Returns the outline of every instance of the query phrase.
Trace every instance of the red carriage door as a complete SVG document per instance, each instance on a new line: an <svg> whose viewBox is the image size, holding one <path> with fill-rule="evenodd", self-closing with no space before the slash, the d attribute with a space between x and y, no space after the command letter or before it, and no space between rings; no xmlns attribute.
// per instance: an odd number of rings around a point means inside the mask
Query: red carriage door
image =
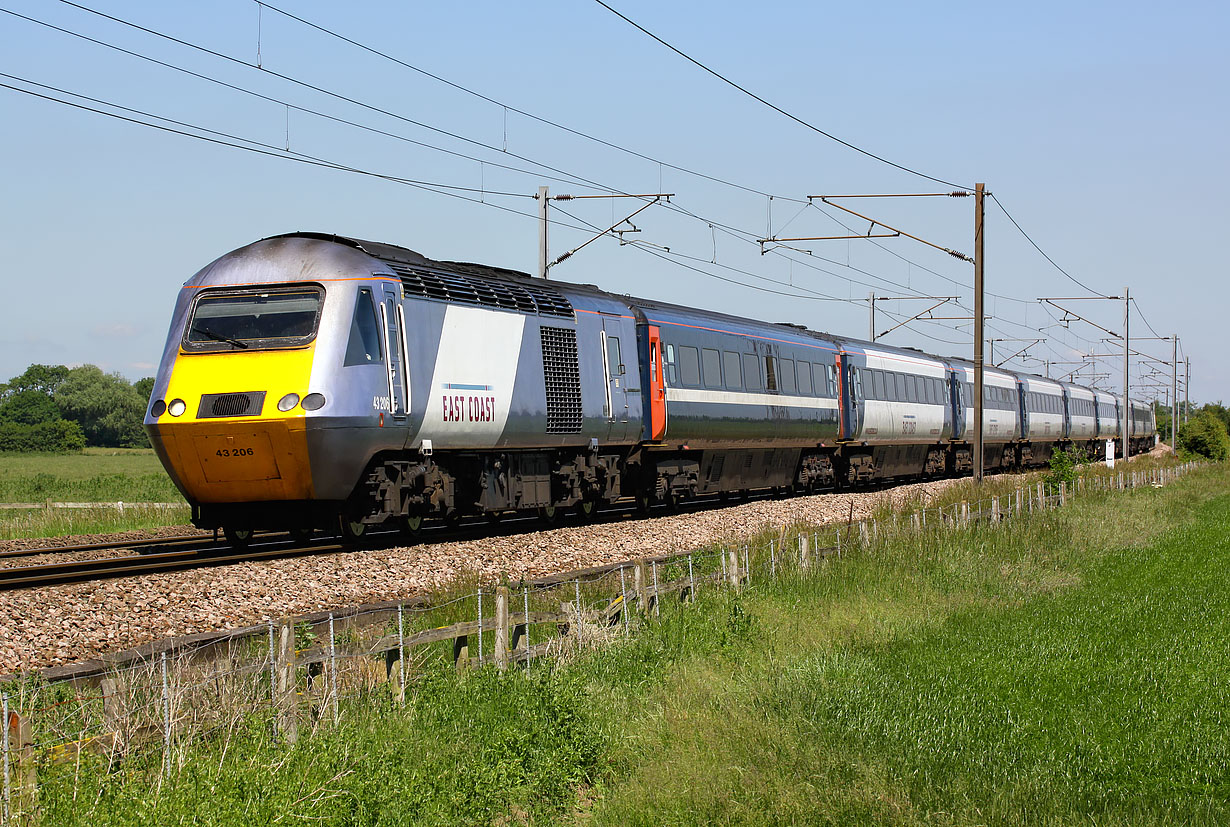
<svg viewBox="0 0 1230 827"><path fill-rule="evenodd" d="M655 326L648 326L649 347L650 411L650 438L655 441L664 438L666 431L666 402L660 336L660 329Z"/></svg>

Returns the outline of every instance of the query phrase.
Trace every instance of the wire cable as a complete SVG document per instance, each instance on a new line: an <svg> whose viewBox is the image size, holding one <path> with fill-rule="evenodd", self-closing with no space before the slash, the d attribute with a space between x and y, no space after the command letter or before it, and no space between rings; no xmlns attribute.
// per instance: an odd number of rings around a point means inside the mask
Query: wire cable
<svg viewBox="0 0 1230 827"><path fill-rule="evenodd" d="M595 0L596 3L649 37L714 77L797 123L823 136L863 155L900 170L945 186L972 191L971 187L931 176L883 157L842 139L820 128L772 103L697 60L648 30L601 0Z"/></svg>
<svg viewBox="0 0 1230 827"><path fill-rule="evenodd" d="M204 74L68 29L0 7L0 12L91 43L252 97L348 126L481 164L563 183L575 184L580 182L572 177L562 178L492 161L441 147L314 109L295 104L283 99L268 95Z"/></svg>
<svg viewBox="0 0 1230 827"><path fill-rule="evenodd" d="M680 172L717 183L752 194L783 199L799 203L807 203L803 200L776 195L713 175L705 173L662 160L525 110L494 98L427 70L380 50L261 0L253 0L256 4L322 33L479 99L537 122L643 160Z"/></svg>
<svg viewBox="0 0 1230 827"><path fill-rule="evenodd" d="M991 197L998 207L1028 242L1057 270L1075 284L1094 295L1105 297L1106 294L1089 287L1074 277L1058 264L1040 247L1007 210L995 194L991 193Z"/></svg>

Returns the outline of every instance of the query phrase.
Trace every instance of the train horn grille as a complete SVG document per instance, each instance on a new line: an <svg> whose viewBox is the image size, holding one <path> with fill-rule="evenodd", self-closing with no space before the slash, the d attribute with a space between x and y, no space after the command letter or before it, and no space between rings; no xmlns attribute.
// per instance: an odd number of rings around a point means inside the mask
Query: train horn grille
<svg viewBox="0 0 1230 827"><path fill-rule="evenodd" d="M265 391L258 392L243 392L220 394L210 394L202 395L197 415L198 419L208 418L258 416L262 413Z"/></svg>

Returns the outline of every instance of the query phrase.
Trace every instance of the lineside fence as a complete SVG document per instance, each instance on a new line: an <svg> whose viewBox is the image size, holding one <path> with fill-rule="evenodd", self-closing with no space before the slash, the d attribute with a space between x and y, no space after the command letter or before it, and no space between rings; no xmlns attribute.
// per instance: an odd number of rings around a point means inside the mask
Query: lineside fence
<svg viewBox="0 0 1230 827"><path fill-rule="evenodd" d="M655 556L518 583L479 589L438 604L412 600L295 619L287 618L158 650L148 646L142 655L58 682L20 680L0 695L3 717L0 732L3 790L0 825L24 825L38 822L38 772L56 764L103 760L112 770L134 760L160 760L163 776L177 771L189 746L213 738L224 739L256 719L276 740L287 745L339 720L346 699L383 694L392 703L406 703L416 678L433 670L544 669L555 659L631 634L636 626L661 613L663 601L690 603L705 589L740 589L761 579L818 573L845 555L868 551L890 539L999 523L1053 510L1089 493L1164 486L1197 466L1196 462L1115 473L1081 473L1072 485L1024 484L1007 495L937 508L918 507L875 520L853 521L820 530L786 526L753 542L700 551Z"/></svg>

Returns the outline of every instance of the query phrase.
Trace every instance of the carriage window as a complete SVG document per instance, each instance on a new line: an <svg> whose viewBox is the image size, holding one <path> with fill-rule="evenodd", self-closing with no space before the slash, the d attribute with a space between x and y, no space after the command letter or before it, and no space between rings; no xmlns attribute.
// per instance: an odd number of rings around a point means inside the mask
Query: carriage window
<svg viewBox="0 0 1230 827"><path fill-rule="evenodd" d="M754 354L743 354L744 379L746 388L750 390L758 390L762 388L759 364L759 360Z"/></svg>
<svg viewBox="0 0 1230 827"><path fill-rule="evenodd" d="M728 351L723 351L723 364L725 372L726 388L735 390L742 389L743 386L741 373L741 358L740 354Z"/></svg>
<svg viewBox="0 0 1230 827"><path fill-rule="evenodd" d="M673 344L666 344L666 354L665 363L667 384L674 387L678 384L675 348Z"/></svg>
<svg viewBox="0 0 1230 827"><path fill-rule="evenodd" d="M721 361L720 352L716 349L704 348L702 352L702 364L705 388L722 388Z"/></svg>
<svg viewBox="0 0 1230 827"><path fill-rule="evenodd" d="M783 359L780 363L779 380L780 388L783 392L793 394L795 391L795 372L794 361L790 359Z"/></svg>
<svg viewBox="0 0 1230 827"><path fill-rule="evenodd" d="M885 399L884 380L884 376L882 372L878 370L869 370L871 391L869 395L869 399L881 400Z"/></svg>
<svg viewBox="0 0 1230 827"><path fill-rule="evenodd" d="M371 364L379 364L383 362L373 300L370 288L362 288L358 292L347 349L344 359L344 366Z"/></svg>
<svg viewBox="0 0 1230 827"><path fill-rule="evenodd" d="M824 365L814 364L817 374L823 367L823 373L826 378L827 396L831 398L836 398L837 392L837 388L836 369L834 365Z"/></svg>
<svg viewBox="0 0 1230 827"><path fill-rule="evenodd" d="M700 387L700 377L699 353L697 347L687 346L681 346L679 350L680 354L680 371L681 381L684 386Z"/></svg>
<svg viewBox="0 0 1230 827"><path fill-rule="evenodd" d="M798 375L798 390L801 395L811 395L812 391L812 378L811 365L807 362L800 361L797 363Z"/></svg>
<svg viewBox="0 0 1230 827"><path fill-rule="evenodd" d="M766 355L764 359L765 363L766 389L772 391L778 390L777 383L776 357Z"/></svg>

